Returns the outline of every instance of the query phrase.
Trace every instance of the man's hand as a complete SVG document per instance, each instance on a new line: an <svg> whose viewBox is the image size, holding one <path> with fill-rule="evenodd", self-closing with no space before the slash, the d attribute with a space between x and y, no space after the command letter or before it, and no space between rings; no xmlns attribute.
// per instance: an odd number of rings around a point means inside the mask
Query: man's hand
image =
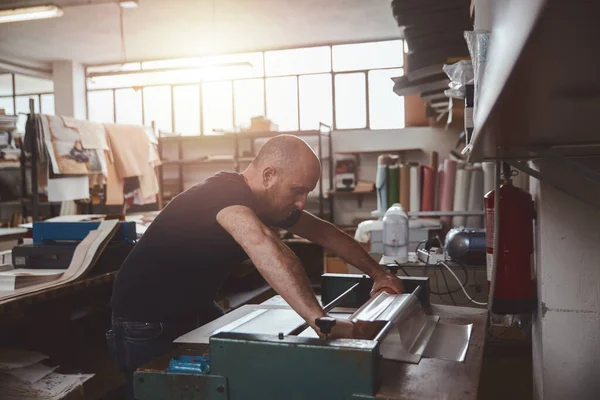
<svg viewBox="0 0 600 400"><path fill-rule="evenodd" d="M371 292L371 296L375 296L377 294L382 291L392 294L400 294L404 293L404 288L401 280L396 276L386 271L373 277L374 281L374 284Z"/></svg>
<svg viewBox="0 0 600 400"><path fill-rule="evenodd" d="M385 321L376 321L372 322L356 320L358 321L353 321L345 319L336 319L336 322L327 338L344 338L363 339L370 340L374 338L378 332L382 329L385 324Z"/></svg>

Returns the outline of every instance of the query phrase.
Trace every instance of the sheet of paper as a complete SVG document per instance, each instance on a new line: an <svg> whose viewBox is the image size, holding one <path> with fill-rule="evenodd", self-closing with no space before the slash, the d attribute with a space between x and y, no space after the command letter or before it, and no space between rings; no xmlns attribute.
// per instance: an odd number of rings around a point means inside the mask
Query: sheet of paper
<svg viewBox="0 0 600 400"><path fill-rule="evenodd" d="M459 362L464 362L470 339L473 324L463 325L439 322L437 325L423 354L424 357L443 359Z"/></svg>
<svg viewBox="0 0 600 400"><path fill-rule="evenodd" d="M27 383L32 384L40 380L56 370L59 366L47 366L43 364L39 363L34 363L34 364L24 367L7 370L6 373L7 373L17 378L21 381Z"/></svg>
<svg viewBox="0 0 600 400"><path fill-rule="evenodd" d="M88 221L98 219L102 219L107 216L104 214L82 214L78 215L63 215L47 219L43 222L73 222Z"/></svg>
<svg viewBox="0 0 600 400"><path fill-rule="evenodd" d="M0 348L0 370L5 370L17 368L20 368L31 365L48 358L47 356L41 353L28 350L9 348Z"/></svg>
<svg viewBox="0 0 600 400"><path fill-rule="evenodd" d="M84 199L89 198L89 179L87 175L84 175L79 177L75 177L52 179L48 179L48 200L51 202L59 202L73 200Z"/></svg>

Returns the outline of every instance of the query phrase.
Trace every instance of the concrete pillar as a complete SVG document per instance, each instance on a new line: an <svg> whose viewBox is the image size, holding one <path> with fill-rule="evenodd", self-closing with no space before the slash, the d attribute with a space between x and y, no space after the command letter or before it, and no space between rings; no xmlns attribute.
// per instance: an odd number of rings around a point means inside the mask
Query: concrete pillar
<svg viewBox="0 0 600 400"><path fill-rule="evenodd" d="M68 60L66 61L59 61L53 62L53 74L55 101L55 114L59 116L68 116L80 119L86 119L87 115L86 104L85 73L85 69L83 65L73 61Z"/></svg>
<svg viewBox="0 0 600 400"><path fill-rule="evenodd" d="M600 209L590 206L532 178L531 189L536 205L538 216L536 223L536 268L539 302L532 333L534 393L536 399L552 400L571 399L598 399L600 389ZM567 184L577 178L581 188L589 196L600 197L600 189L576 174L546 161L535 161L534 168ZM600 172L600 162L596 161L587 164Z"/></svg>

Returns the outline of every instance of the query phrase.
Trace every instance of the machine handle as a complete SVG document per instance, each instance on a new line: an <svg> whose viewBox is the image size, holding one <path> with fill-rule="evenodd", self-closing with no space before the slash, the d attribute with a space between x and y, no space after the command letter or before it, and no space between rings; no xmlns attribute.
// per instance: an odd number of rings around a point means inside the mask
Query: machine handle
<svg viewBox="0 0 600 400"><path fill-rule="evenodd" d="M327 338L328 334L332 331L331 330L336 323L336 319L332 317L326 317L328 316L324 317L316 318L315 322L321 333Z"/></svg>

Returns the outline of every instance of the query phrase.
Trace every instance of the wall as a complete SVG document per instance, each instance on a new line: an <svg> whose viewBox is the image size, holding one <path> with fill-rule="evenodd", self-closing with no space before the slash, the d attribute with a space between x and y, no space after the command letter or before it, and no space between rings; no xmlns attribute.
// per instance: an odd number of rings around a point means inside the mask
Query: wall
<svg viewBox="0 0 600 400"><path fill-rule="evenodd" d="M538 282L539 305L533 329L533 372L536 399L596 399L600 390L600 296L600 210L579 201L545 184L532 179L531 186L538 212L536 227L536 271ZM567 184L575 184L585 191L587 196L600 196L600 191L581 178L579 174L569 173L546 162L534 162L534 167L544 174L549 174ZM595 161L591 166L600 172L600 161Z"/></svg>

